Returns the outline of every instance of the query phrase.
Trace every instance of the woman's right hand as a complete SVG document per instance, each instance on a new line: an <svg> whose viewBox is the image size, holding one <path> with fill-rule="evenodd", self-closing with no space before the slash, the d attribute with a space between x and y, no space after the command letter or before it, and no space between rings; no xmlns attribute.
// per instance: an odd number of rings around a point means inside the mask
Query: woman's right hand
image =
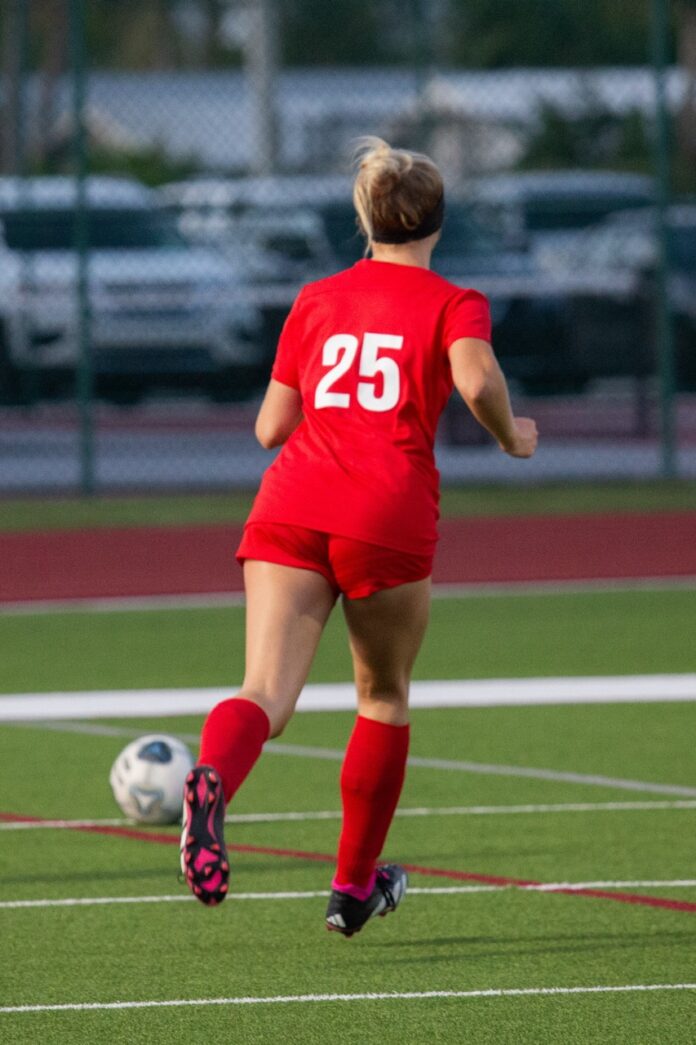
<svg viewBox="0 0 696 1045"><path fill-rule="evenodd" d="M500 444L502 448L508 455L519 458L530 458L536 450L538 439L537 425L533 419L522 417L514 417L514 433L512 441L506 445Z"/></svg>

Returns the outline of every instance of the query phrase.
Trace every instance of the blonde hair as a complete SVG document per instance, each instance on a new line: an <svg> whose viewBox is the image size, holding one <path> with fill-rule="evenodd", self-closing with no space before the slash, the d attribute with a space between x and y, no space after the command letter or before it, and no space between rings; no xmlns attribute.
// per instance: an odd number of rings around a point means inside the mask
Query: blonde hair
<svg viewBox="0 0 696 1045"><path fill-rule="evenodd" d="M387 142L377 137L367 136L358 140L354 154L354 166L356 170L353 192L353 200L361 230L367 239L367 253L379 235L403 237L419 228L424 219L433 212L443 198L443 179L435 163L424 154L391 147Z"/></svg>

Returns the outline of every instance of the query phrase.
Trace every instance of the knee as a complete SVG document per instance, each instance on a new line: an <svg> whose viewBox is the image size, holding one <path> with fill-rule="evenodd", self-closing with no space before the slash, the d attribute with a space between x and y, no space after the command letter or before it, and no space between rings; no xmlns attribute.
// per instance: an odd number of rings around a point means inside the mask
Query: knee
<svg viewBox="0 0 696 1045"><path fill-rule="evenodd" d="M396 718L402 718L407 714L408 704L408 683L399 684L392 681L388 683L380 683L376 680L357 680L358 707L361 713L367 712L369 717L374 717L391 721Z"/></svg>
<svg viewBox="0 0 696 1045"><path fill-rule="evenodd" d="M378 703L393 705L398 705L405 704L408 698L408 694L406 688L364 688L358 687L358 699L365 704Z"/></svg>
<svg viewBox="0 0 696 1045"><path fill-rule="evenodd" d="M397 705L406 703L408 699L409 681L407 677L402 678L390 672L383 675L364 670L356 673L355 681L359 700L368 703L384 703Z"/></svg>

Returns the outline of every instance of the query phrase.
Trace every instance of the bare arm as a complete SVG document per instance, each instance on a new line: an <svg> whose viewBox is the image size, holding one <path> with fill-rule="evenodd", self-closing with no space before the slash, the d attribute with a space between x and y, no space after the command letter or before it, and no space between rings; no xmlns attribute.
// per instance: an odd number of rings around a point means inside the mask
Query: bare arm
<svg viewBox="0 0 696 1045"><path fill-rule="evenodd" d="M260 444L266 449L271 449L284 443L296 428L302 419L301 398L299 391L278 381L271 379L257 417L255 427L255 434Z"/></svg>
<svg viewBox="0 0 696 1045"><path fill-rule="evenodd" d="M536 422L528 418L517 418L513 415L506 380L488 341L472 338L463 338L454 342L448 351L455 386L478 422L489 431L503 451L515 457L531 457L537 444Z"/></svg>

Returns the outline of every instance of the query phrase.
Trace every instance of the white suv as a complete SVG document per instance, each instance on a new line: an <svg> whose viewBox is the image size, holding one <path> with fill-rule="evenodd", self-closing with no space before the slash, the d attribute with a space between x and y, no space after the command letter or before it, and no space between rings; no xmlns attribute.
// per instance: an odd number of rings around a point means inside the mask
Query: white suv
<svg viewBox="0 0 696 1045"><path fill-rule="evenodd" d="M178 234L174 221L162 211L155 193L132 180L94 176L87 179L88 280L90 352L98 387L129 389L135 396L148 387L194 385L206 387L212 394L242 392L260 361L258 339L260 318L245 297L243 267L211 248L191 246ZM11 400L24 383L40 389L73 379L78 359L78 262L75 247L76 186L72 178L39 177L26 179L0 178L0 399Z"/></svg>

